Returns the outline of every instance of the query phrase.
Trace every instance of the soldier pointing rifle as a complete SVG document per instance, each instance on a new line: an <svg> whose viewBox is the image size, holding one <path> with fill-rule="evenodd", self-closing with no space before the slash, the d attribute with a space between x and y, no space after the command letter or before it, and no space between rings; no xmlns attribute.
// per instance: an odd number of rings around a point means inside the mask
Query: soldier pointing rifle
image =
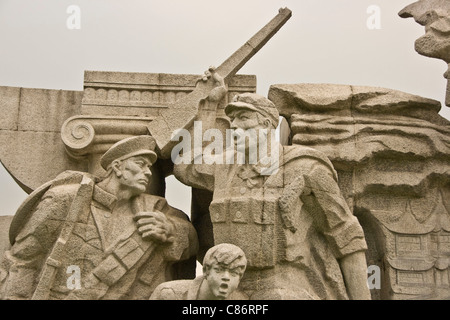
<svg viewBox="0 0 450 320"><path fill-rule="evenodd" d="M367 268L365 254L367 247L363 231L357 219L352 214L340 192L337 182L337 175L330 161L321 153L315 150L298 146L283 146L275 142L272 134L278 123L278 110L270 100L257 94L247 93L237 96L224 110L230 121L236 141L237 150L224 150L223 155L214 154L212 161L203 162L204 156L212 156L201 150L193 150L191 162L179 161L184 154L172 155L175 177L185 184L212 192L212 200L209 206L209 213L214 241L213 245L228 243L241 247L247 258L247 268L239 287L252 299L371 299L367 283ZM228 81L246 61L252 57L291 16L290 9L281 9L278 15L221 65L216 69L210 68L191 95L177 101L148 126L150 132L155 138L164 158L175 149L170 142L172 133L182 129L190 130L195 119L201 118L198 101L209 112L214 111L227 92ZM252 151L256 145L258 155L261 148L265 148L267 157L258 159ZM185 110L185 117L178 117L179 121L171 122L181 110ZM234 161L215 162L214 159L227 159L231 155Z"/></svg>
<svg viewBox="0 0 450 320"><path fill-rule="evenodd" d="M238 94L225 108L236 142L224 151L224 158L230 155L243 161L202 162L195 159L195 155L202 155L202 151L194 150L191 154L193 158L190 163L184 163L175 159L174 174L181 182L194 187L211 191L213 195L209 210L215 246L221 243L230 243L241 248L248 260L247 269L240 283L240 289L252 299L263 300L310 299L370 299L367 278L365 252L367 248L363 231L357 219L351 212L340 192L337 182L337 175L328 157L313 149L299 146L281 146L268 133L276 129L278 121L278 110L269 99L253 93ZM226 93L226 88L215 70L211 68L208 73L223 89L214 91ZM259 158L259 148L266 148L265 158ZM209 100L211 106L218 97ZM257 132L254 134L245 134L249 131Z"/></svg>
<svg viewBox="0 0 450 320"><path fill-rule="evenodd" d="M105 178L99 179L83 172L65 172L31 194L15 215L10 232L12 247L5 255L1 270L1 298L9 299L148 299L156 286L165 281L177 279L175 263L188 259L196 254L197 246L196 233L184 213L169 206L165 199L145 193L151 178L150 166L156 161L155 142L151 136L137 136L120 141L111 147L101 158L101 165L106 171ZM74 266L79 267L81 288L72 288L67 285L67 270ZM184 264L184 268L194 269L195 265Z"/></svg>

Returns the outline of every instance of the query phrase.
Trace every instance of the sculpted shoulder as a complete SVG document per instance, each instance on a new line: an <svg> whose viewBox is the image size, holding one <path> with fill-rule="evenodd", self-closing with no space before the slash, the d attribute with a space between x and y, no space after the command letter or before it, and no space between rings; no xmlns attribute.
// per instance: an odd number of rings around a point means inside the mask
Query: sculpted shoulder
<svg viewBox="0 0 450 320"><path fill-rule="evenodd" d="M93 179L95 178L86 173L73 171L65 171L52 180L46 183L35 190L28 196L17 210L11 223L9 234L10 243L13 244L16 238L22 230L28 232L33 231L28 229L39 224L43 220L50 218L54 219L55 221L63 219L67 211L66 209L70 204L77 192L83 177L87 176ZM34 223L27 225L27 222L33 217ZM25 228L28 230L23 230Z"/></svg>
<svg viewBox="0 0 450 320"><path fill-rule="evenodd" d="M187 296L190 289L193 284L193 280L176 280L172 281L165 282L157 286L150 298L150 300L187 300Z"/></svg>
<svg viewBox="0 0 450 320"><path fill-rule="evenodd" d="M318 150L311 148L303 146L295 145L290 146L283 146L283 165L289 169L290 168L298 166L301 170L307 172L311 171L315 167L320 166L327 170L331 171L334 179L337 180L337 174L332 163L324 153Z"/></svg>

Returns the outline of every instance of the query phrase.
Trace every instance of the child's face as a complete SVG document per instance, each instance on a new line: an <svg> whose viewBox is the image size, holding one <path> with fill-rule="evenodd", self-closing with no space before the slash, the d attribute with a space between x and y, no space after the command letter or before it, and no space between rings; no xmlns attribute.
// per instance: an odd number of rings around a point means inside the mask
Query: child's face
<svg viewBox="0 0 450 320"><path fill-rule="evenodd" d="M217 299L225 299L238 287L240 280L240 275L237 268L233 269L229 269L228 267L221 264L213 263L206 277L209 286L211 291Z"/></svg>

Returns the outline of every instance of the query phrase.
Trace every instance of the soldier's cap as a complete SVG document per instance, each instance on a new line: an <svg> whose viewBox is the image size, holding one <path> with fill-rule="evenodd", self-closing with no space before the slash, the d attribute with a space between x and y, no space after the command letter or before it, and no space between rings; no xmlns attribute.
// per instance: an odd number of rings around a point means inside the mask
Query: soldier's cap
<svg viewBox="0 0 450 320"><path fill-rule="evenodd" d="M101 157L100 162L101 166L106 170L111 163L115 160L124 160L135 156L142 155L148 155L152 164L157 160L157 155L155 152L156 142L154 138L145 134L140 136L135 136L123 139L119 141L109 148L103 156Z"/></svg>
<svg viewBox="0 0 450 320"><path fill-rule="evenodd" d="M224 111L228 116L232 111L238 110L245 109L257 112L270 119L275 129L278 125L279 119L279 113L276 107L273 102L263 96L253 93L244 93L235 96L231 102L226 106Z"/></svg>

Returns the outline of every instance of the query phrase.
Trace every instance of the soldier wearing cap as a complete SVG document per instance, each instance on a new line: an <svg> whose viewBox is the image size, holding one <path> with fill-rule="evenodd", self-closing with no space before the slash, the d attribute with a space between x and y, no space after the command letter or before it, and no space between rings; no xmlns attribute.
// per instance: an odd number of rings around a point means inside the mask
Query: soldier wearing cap
<svg viewBox="0 0 450 320"><path fill-rule="evenodd" d="M195 254L198 246L195 231L184 213L169 206L164 198L145 193L151 178L151 166L157 159L154 139L149 136L138 136L125 139L112 146L101 158L101 165L107 173L100 179L86 173L69 171L63 173L31 194L18 210L11 225L10 234L11 248L5 255L0 269L1 297L5 299L148 299L156 286L165 281L178 279L176 266L179 261L189 261L182 267L192 270L190 276L194 276L195 260L191 259Z"/></svg>
<svg viewBox="0 0 450 320"><path fill-rule="evenodd" d="M179 180L194 187L211 191L213 195L209 208L209 214L213 226L214 244L231 243L243 249L248 261L247 269L239 287L252 299L371 299L367 284L367 267L365 257L366 244L363 231L357 219L353 216L341 194L337 182L337 175L330 161L321 153L313 149L299 146L285 146L273 141L269 132L278 126L278 112L274 104L266 98L253 93L237 95L224 109L229 118L235 139L235 153L244 153L244 161L207 164L193 159L191 163L175 162L174 173ZM268 151L266 157L259 157L259 150L264 143ZM262 161L268 157L276 157L275 161ZM256 161L251 161L256 151ZM250 129L257 132L249 134ZM194 150L193 155L200 153ZM271 170L265 171L269 166Z"/></svg>

